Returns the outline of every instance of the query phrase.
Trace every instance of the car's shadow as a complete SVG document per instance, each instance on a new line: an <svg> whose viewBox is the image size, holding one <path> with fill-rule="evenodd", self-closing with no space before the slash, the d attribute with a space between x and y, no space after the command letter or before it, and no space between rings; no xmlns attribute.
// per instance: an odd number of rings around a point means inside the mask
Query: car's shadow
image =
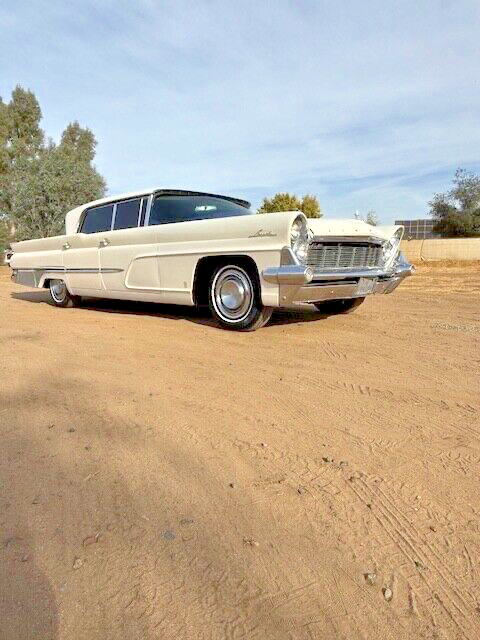
<svg viewBox="0 0 480 640"><path fill-rule="evenodd" d="M200 308L166 304L145 302L82 297L79 307L85 309L106 313L133 315L143 315L154 316L177 320L186 320L193 323L208 326L219 327L212 318L208 309L204 307ZM303 323L323 320L330 316L321 313L312 307L305 309L286 309L276 310L266 328L295 323ZM34 303L40 303L54 305L47 290L40 291L14 292L10 296L17 300Z"/></svg>

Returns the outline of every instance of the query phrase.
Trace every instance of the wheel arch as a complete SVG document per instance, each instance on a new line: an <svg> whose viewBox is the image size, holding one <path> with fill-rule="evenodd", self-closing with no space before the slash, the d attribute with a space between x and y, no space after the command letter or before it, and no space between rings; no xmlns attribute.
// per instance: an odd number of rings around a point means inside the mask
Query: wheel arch
<svg viewBox="0 0 480 640"><path fill-rule="evenodd" d="M68 291L70 295L73 295L67 278L66 278L64 273L58 274L48 274L43 275L38 284L38 288L50 289L50 282L53 280L62 280L65 284Z"/></svg>
<svg viewBox="0 0 480 640"><path fill-rule="evenodd" d="M206 256L198 260L195 270L192 295L194 305L199 306L208 306L208 285L211 277L214 271L217 267L229 264L240 266L246 269L255 279L255 284L258 288L258 295L261 295L261 288L259 272L255 260L250 256L243 254L236 254L232 255L224 255Z"/></svg>
<svg viewBox="0 0 480 640"><path fill-rule="evenodd" d="M59 275L64 276L64 273L56 275L48 274L42 275L38 283L38 287L41 288L48 289L50 286L50 281L55 280L62 280L66 286L68 291L70 291L66 277L59 277Z"/></svg>

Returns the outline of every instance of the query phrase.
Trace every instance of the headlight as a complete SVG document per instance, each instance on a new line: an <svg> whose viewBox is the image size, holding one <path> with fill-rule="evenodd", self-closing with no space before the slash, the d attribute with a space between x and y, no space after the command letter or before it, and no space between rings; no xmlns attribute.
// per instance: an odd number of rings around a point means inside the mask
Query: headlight
<svg viewBox="0 0 480 640"><path fill-rule="evenodd" d="M403 234L403 228L399 228L394 234L391 238L384 243L383 248L383 258L384 266L387 267L391 266L399 251L399 247Z"/></svg>
<svg viewBox="0 0 480 640"><path fill-rule="evenodd" d="M304 216L298 216L293 222L291 230L291 248L300 262L305 262L307 257L309 240L308 226Z"/></svg>

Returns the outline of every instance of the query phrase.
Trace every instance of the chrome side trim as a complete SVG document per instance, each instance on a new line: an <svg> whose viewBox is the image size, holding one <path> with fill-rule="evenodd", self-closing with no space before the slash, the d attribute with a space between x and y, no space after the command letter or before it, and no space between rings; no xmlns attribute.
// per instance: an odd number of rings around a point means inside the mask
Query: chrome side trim
<svg viewBox="0 0 480 640"><path fill-rule="evenodd" d="M74 268L54 267L40 267L36 268L26 269L19 268L13 270L11 277L12 280L18 284L34 288L38 288L47 274L68 274L72 273L77 274L81 273L90 274L97 274L120 273L124 271L123 269L115 268Z"/></svg>
<svg viewBox="0 0 480 640"><path fill-rule="evenodd" d="M46 266L48 267L44 267L32 268L32 270L40 272L61 272L61 273L65 272L65 268L57 266L58 267Z"/></svg>
<svg viewBox="0 0 480 640"><path fill-rule="evenodd" d="M124 271L124 269L116 268L75 268L53 267L38 267L31 270L42 273L52 272L59 273L96 273L94 274L103 273L119 273Z"/></svg>
<svg viewBox="0 0 480 640"><path fill-rule="evenodd" d="M103 273L120 273L124 271L123 269L115 268L68 268L63 271L66 273L76 273L74 274L83 273L96 273L94 274Z"/></svg>

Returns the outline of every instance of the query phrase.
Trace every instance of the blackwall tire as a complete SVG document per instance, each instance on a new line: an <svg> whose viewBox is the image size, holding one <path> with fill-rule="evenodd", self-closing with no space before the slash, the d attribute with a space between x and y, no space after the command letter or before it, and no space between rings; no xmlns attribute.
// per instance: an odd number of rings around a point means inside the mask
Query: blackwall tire
<svg viewBox="0 0 480 640"><path fill-rule="evenodd" d="M263 306L261 302L258 280L256 275L252 275L251 270L235 264L217 266L212 275L209 285L209 305L212 315L219 325L228 329L240 331L252 331L260 328L268 322L272 314L272 308Z"/></svg>

